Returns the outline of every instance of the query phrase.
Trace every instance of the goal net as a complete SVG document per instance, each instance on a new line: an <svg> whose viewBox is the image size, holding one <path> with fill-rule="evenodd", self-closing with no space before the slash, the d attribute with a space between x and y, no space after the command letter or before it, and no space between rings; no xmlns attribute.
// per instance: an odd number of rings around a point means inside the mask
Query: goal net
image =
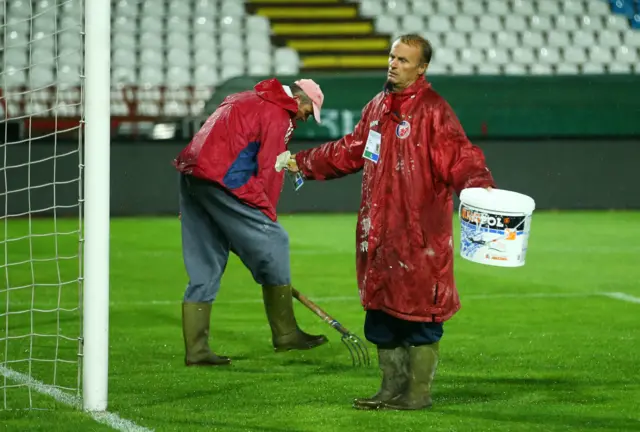
<svg viewBox="0 0 640 432"><path fill-rule="evenodd" d="M83 302L85 235L83 215L86 211L83 196L89 191L83 185L87 164L84 155L89 150L84 143L87 99L86 88L84 0L0 0L1 47L0 92L1 156L0 181L0 277L0 409L50 409L56 407L56 398L51 396L63 392L81 400L83 380L82 368L87 335L83 333ZM103 104L109 105L108 94Z"/></svg>

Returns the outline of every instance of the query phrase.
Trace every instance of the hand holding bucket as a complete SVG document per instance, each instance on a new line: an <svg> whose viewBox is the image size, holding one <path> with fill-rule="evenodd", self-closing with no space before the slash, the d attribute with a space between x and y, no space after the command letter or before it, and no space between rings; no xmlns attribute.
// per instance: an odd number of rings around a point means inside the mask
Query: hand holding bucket
<svg viewBox="0 0 640 432"><path fill-rule="evenodd" d="M531 197L515 192L498 189L469 188L461 191L460 200L459 215L461 226L461 242L460 253L462 258L481 264L504 267L517 267L524 266L532 217L536 202Z"/></svg>

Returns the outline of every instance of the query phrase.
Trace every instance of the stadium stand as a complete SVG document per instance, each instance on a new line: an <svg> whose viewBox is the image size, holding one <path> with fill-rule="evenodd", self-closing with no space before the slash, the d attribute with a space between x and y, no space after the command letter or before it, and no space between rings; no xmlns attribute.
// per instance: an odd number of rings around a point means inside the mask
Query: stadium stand
<svg viewBox="0 0 640 432"><path fill-rule="evenodd" d="M113 5L112 60L113 97L111 113L115 116L135 115L145 117L198 115L217 83L239 75L296 75L301 70L376 69L385 68L390 41L399 33L417 32L432 40L436 50L429 74L513 74L640 73L640 0L314 0L300 1L272 0L114 0ZM29 87L36 88L53 84L70 88L77 84L82 60L79 49L81 42L77 29L82 19L76 0L67 0L57 7L56 0L0 0L0 18L2 25L2 85L9 88ZM27 109L21 101L7 101L14 114ZM35 99L37 104L48 104L45 90ZM61 54L56 58L52 55L55 42ZM131 87L136 89L134 96L125 90Z"/></svg>

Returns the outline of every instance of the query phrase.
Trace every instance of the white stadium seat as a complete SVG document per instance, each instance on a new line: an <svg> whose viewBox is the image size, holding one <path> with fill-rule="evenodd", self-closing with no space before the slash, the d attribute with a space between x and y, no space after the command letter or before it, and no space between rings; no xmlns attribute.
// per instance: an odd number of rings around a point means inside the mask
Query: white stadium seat
<svg viewBox="0 0 640 432"><path fill-rule="evenodd" d="M589 73L638 73L640 67L640 30L630 28L628 17L613 13L605 0L348 0L348 4L357 5L360 16L373 19L375 31L393 37L405 33L416 33L427 37L434 46L435 53L429 74L472 74L539 75ZM175 86L196 84L202 87L211 87L228 78L247 73L253 75L298 74L303 64L297 52L273 39L270 20L264 16L251 14L246 7L247 0L112 0L111 73L114 85ZM54 84L58 81L72 85L78 81L83 60L81 30L84 16L77 0L11 0L0 12L4 30L2 59L6 64L3 76L9 86ZM189 103L163 107L165 113L181 113L200 108ZM119 101L111 108L117 112L123 112ZM158 109L155 103L146 111Z"/></svg>

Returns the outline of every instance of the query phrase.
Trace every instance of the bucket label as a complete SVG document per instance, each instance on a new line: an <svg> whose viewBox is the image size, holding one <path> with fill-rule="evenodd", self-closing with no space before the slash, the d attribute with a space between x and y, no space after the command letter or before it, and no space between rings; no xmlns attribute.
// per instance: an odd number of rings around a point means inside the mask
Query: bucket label
<svg viewBox="0 0 640 432"><path fill-rule="evenodd" d="M466 259L485 264L504 266L518 266L524 264L531 216L523 215L505 215L481 211L461 203L460 210L461 236L461 256Z"/></svg>

